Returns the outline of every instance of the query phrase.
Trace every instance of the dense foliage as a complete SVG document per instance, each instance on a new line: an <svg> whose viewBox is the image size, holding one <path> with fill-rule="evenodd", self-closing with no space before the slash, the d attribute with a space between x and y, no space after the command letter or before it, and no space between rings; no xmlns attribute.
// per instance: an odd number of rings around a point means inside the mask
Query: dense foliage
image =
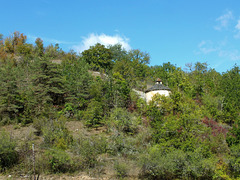
<svg viewBox="0 0 240 180"><path fill-rule="evenodd" d="M109 165L113 167L117 177L122 178L127 177L130 171L127 166L130 161L139 169L138 178L159 179L240 179L240 68L236 65L229 71L222 73L208 67L207 63L187 64L185 71L169 62L165 62L161 65L149 66L150 55L137 49L126 51L119 45L106 47L98 43L78 55L74 51L66 52L62 51L58 44L44 47L43 42L40 38L36 38L35 45L27 43L27 38L23 33L16 32L5 38L0 34L0 126L11 124L26 126L33 125L36 130L36 136L43 137L37 159L37 173L51 172L56 173L83 171L87 169L94 169L101 174L98 168ZM29 153L21 153L30 151L28 142L25 148L14 140L1 127L0 140L0 171L5 171L14 167L24 167L26 172L32 173ZM143 91L159 77L163 80L164 84L171 88L172 92L170 97L156 95L149 104L139 97L135 90ZM84 128L77 136L73 136L65 124L70 121L82 122ZM114 159L113 165L108 159ZM95 133L87 133L86 129Z"/></svg>

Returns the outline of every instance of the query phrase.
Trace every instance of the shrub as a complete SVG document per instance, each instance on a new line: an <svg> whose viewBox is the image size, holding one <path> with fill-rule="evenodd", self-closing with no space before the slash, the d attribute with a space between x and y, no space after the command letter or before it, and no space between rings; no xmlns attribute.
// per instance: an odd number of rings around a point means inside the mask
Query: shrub
<svg viewBox="0 0 240 180"><path fill-rule="evenodd" d="M229 168L233 175L233 176L238 177L240 177L240 144L236 145L231 147L231 157L229 161Z"/></svg>
<svg viewBox="0 0 240 180"><path fill-rule="evenodd" d="M72 161L70 157L66 152L61 149L54 148L54 149L47 150L45 153L50 170L55 173L62 173L71 172L72 170Z"/></svg>
<svg viewBox="0 0 240 180"><path fill-rule="evenodd" d="M240 118L236 119L235 123L230 131L228 132L226 140L229 146L237 145L240 144Z"/></svg>
<svg viewBox="0 0 240 180"><path fill-rule="evenodd" d="M202 121L206 126L211 128L212 130L212 134L213 136L217 136L221 134L225 136L225 138L228 132L228 129L224 127L224 126L217 122L213 120L208 118L209 117L205 117Z"/></svg>
<svg viewBox="0 0 240 180"><path fill-rule="evenodd" d="M78 156L81 156L77 158L80 158L82 162L80 163L84 165L83 169L95 167L95 166L98 162L97 159L98 155L99 155L106 152L107 150L107 142L105 138L103 137L92 137L88 138L88 137L81 136L76 140L74 142L72 148L73 153Z"/></svg>
<svg viewBox="0 0 240 180"><path fill-rule="evenodd" d="M152 147L147 155L143 155L141 158L142 168L142 176L153 179L191 179L212 179L215 171L215 167L216 161L212 158L205 158L199 150L197 150L194 152L185 152L181 150L177 149L170 150L162 149L159 145L155 145L157 146Z"/></svg>
<svg viewBox="0 0 240 180"><path fill-rule="evenodd" d="M122 132L129 134L135 134L137 131L137 119L129 112L125 109L121 108L117 108L113 109L108 120L107 124L109 129L115 129Z"/></svg>
<svg viewBox="0 0 240 180"><path fill-rule="evenodd" d="M181 150L177 150L164 155L163 152L159 151L158 147L152 147L148 155L143 157L142 168L142 175L149 178L158 179L162 179L160 178L167 179L180 178L180 172L182 172L184 165L185 167L185 162L186 156Z"/></svg>
<svg viewBox="0 0 240 180"><path fill-rule="evenodd" d="M206 153L207 154L202 148L198 148L193 152L187 152L187 166L185 167L184 174L188 176L186 177L190 177L194 179L212 179L214 175L216 170L216 166L217 160L215 157L207 155L206 157Z"/></svg>
<svg viewBox="0 0 240 180"><path fill-rule="evenodd" d="M9 134L4 131L3 130L0 134L0 172L6 170L8 168L12 167L18 160L18 154L16 150L15 151L16 144L15 140L12 139Z"/></svg>
<svg viewBox="0 0 240 180"><path fill-rule="evenodd" d="M126 177L128 173L128 167L126 163L122 162L115 162L114 165L114 169L115 169L117 173L117 177L122 178Z"/></svg>
<svg viewBox="0 0 240 180"><path fill-rule="evenodd" d="M59 115L63 115L68 118L69 118L73 117L74 113L74 111L73 104L71 103L66 103L64 107L65 108L58 112Z"/></svg>
<svg viewBox="0 0 240 180"><path fill-rule="evenodd" d="M42 133L44 139L44 143L47 145L51 145L56 147L58 148L65 149L70 145L72 141L72 137L69 132L66 128L65 126L66 118L63 116L58 117L60 118L52 118L48 120L47 118L40 119L36 119L34 122L34 127L37 128L38 131Z"/></svg>
<svg viewBox="0 0 240 180"><path fill-rule="evenodd" d="M138 153L137 144L137 139L132 136L126 136L125 134L121 133L114 133L109 139L108 148L108 153L112 154L113 155L121 155L125 157L132 158L134 159Z"/></svg>

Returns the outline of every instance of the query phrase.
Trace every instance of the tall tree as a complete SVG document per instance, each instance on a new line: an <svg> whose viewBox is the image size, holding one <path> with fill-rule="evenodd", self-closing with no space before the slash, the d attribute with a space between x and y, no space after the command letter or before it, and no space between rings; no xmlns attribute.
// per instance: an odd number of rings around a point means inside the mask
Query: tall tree
<svg viewBox="0 0 240 180"><path fill-rule="evenodd" d="M39 38L38 37L35 41L36 46L35 47L35 52L37 56L42 57L44 53L43 41Z"/></svg>
<svg viewBox="0 0 240 180"><path fill-rule="evenodd" d="M129 53L129 56L132 62L135 77L137 77L137 79L142 80L147 77L148 73L148 67L147 65L149 64L150 58L149 54L141 51L137 49L133 50L132 49Z"/></svg>
<svg viewBox="0 0 240 180"><path fill-rule="evenodd" d="M205 78L206 74L208 71L208 67L207 63L203 63L197 62L194 67L194 71L193 71L189 74L193 84L194 84L194 98L200 99L204 92L205 82Z"/></svg>
<svg viewBox="0 0 240 180"><path fill-rule="evenodd" d="M120 61L128 55L128 52L123 48L121 44L116 44L114 45L110 45L108 48L111 50L112 54L112 58L113 62L117 63L115 62Z"/></svg>
<svg viewBox="0 0 240 180"><path fill-rule="evenodd" d="M113 68L112 67L112 54L111 50L110 50L103 45L102 45L99 43L98 42L95 46L91 46L89 49L82 52L82 56L85 61L90 64L91 69L92 69L97 71L101 69L105 70Z"/></svg>
<svg viewBox="0 0 240 180"><path fill-rule="evenodd" d="M3 36L4 35L0 34L0 61L5 61L6 60L7 54L4 48L4 41Z"/></svg>
<svg viewBox="0 0 240 180"><path fill-rule="evenodd" d="M40 110L45 106L50 104L51 105L60 105L64 103L64 93L65 93L62 76L61 75L57 68L57 65L52 63L46 59L44 58L42 59L36 59L34 63L34 67L35 73L32 78L33 82L33 86L35 96L38 103L37 105L38 109L39 110Z"/></svg>
<svg viewBox="0 0 240 180"><path fill-rule="evenodd" d="M0 95L0 119L3 118L9 118L11 119L16 118L19 112L19 111L22 107L22 103L20 99L20 95L18 90L17 83L16 69L9 61L5 66L1 66L0 69L0 90L1 88Z"/></svg>
<svg viewBox="0 0 240 180"><path fill-rule="evenodd" d="M63 61L61 69L62 69L62 74L64 79L64 83L67 88L66 87L67 91L66 97L67 101L71 103L77 108L85 108L86 104L86 100L89 99L89 89L92 79L88 71L88 64L81 58L77 59L73 58L69 57L71 58L64 61Z"/></svg>
<svg viewBox="0 0 240 180"><path fill-rule="evenodd" d="M64 55L65 54L63 50L59 47L59 44L55 44L54 46L51 44L45 48L45 52L44 54L46 58L50 59L54 59L58 58L61 59Z"/></svg>
<svg viewBox="0 0 240 180"><path fill-rule="evenodd" d="M237 116L239 116L240 104L239 106L240 98L240 70L238 66L236 64L231 70L223 74L223 78L221 82L222 90L222 95L224 98L224 102L223 107L225 114L225 121L231 123L233 123L234 119L236 119Z"/></svg>
<svg viewBox="0 0 240 180"><path fill-rule="evenodd" d="M177 67L172 64L169 61L168 63L164 63L161 65L156 65L152 67L151 68L151 77L155 78L152 80L156 80L157 78L161 78L162 81L167 85L169 85L169 81L171 85L170 79L172 72L173 74L176 69L177 71Z"/></svg>

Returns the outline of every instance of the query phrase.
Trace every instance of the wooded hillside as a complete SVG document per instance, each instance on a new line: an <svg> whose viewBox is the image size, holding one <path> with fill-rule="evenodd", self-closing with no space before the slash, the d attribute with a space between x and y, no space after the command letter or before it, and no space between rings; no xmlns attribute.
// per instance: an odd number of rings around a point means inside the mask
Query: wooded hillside
<svg viewBox="0 0 240 180"><path fill-rule="evenodd" d="M16 32L11 36L4 38L0 35L0 169L1 173L11 172L18 174L28 174L33 175L32 156L31 146L33 142L37 146L36 159L36 174L92 172L92 176L99 177L104 176L110 167L112 173L107 174L112 177L125 178L135 177L141 179L235 179L240 178L240 68L236 64L230 71L219 73L204 63L198 62L194 64L187 62L186 67L182 69L167 61L155 66L149 66L150 54L136 49L126 51L119 45L106 47L100 44L93 46L79 54L73 51L65 52L57 44L44 47L43 42L40 38L36 39L35 44L28 44L26 35ZM164 84L172 89L171 97L157 96L148 104L131 89L146 90L149 83L153 85L156 78L161 78ZM18 129L24 127L34 127L35 133L31 135L30 140L21 140L11 137L11 133L3 128L9 124L14 126ZM77 133L70 130L65 125L70 122L80 122L83 126ZM100 72L100 76L92 76L91 70ZM131 169L135 169L135 173L131 173Z"/></svg>

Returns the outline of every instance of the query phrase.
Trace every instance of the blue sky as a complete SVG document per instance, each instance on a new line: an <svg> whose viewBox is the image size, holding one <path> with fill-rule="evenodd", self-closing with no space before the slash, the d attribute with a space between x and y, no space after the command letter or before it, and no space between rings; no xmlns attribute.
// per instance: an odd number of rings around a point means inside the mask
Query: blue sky
<svg viewBox="0 0 240 180"><path fill-rule="evenodd" d="M0 2L1 8L0 14L1 18L0 33L6 37L15 31L19 31L27 35L29 43L34 43L36 37L42 38L45 45L59 43L61 48L66 51L73 49L79 52L98 42L107 45L109 44L120 43L127 49L139 49L150 54L151 58L150 65L160 65L166 62L170 62L175 65L184 69L186 63L207 62L211 68L215 68L217 71L222 72L229 70L236 64L239 66L240 62L240 0L120 0L70 0L66 1L60 0L4 0Z"/></svg>

